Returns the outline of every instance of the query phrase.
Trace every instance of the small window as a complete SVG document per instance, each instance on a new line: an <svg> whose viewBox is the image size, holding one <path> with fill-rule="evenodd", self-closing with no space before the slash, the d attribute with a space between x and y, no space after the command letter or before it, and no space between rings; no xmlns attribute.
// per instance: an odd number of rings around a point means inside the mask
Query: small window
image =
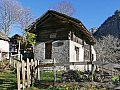
<svg viewBox="0 0 120 90"><path fill-rule="evenodd" d="M75 45L76 57L76 61L79 61L79 47L76 47Z"/></svg>
<svg viewBox="0 0 120 90"><path fill-rule="evenodd" d="M89 49L85 48L84 51L84 56L85 60L90 60L90 53Z"/></svg>
<svg viewBox="0 0 120 90"><path fill-rule="evenodd" d="M94 59L94 54L92 54L92 62Z"/></svg>
<svg viewBox="0 0 120 90"><path fill-rule="evenodd" d="M52 43L45 43L45 59L51 59L52 53Z"/></svg>
<svg viewBox="0 0 120 90"><path fill-rule="evenodd" d="M50 36L50 38L56 38L56 33L51 33Z"/></svg>

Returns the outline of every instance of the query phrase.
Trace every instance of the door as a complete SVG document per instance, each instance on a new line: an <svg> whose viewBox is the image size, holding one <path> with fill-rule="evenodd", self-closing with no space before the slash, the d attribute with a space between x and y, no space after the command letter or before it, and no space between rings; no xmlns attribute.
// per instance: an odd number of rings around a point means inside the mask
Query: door
<svg viewBox="0 0 120 90"><path fill-rule="evenodd" d="M52 57L52 42L48 43L45 43L45 59L51 59Z"/></svg>

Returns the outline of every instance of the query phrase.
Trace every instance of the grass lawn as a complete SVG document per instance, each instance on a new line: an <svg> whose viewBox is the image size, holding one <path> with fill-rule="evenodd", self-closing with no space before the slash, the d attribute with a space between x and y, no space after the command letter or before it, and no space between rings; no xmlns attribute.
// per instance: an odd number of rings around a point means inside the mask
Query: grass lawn
<svg viewBox="0 0 120 90"><path fill-rule="evenodd" d="M54 74L51 70L51 72L44 72L44 71L40 73L40 83L36 86L40 88L40 89L44 89L50 86L50 85L54 85ZM57 82L61 80L61 73L62 72L58 71L56 73L56 78Z"/></svg>
<svg viewBox="0 0 120 90"><path fill-rule="evenodd" d="M0 90L13 90L17 89L17 76L15 72L10 70L3 70L5 71L1 71L0 74ZM41 72L41 76L40 74L41 78L40 83L38 83L37 88L33 87L32 87L28 89L25 90L46 90L43 88L47 88L49 85L53 85L54 83L53 84L54 80L54 73L52 72ZM57 76L56 74L57 78L57 80L61 80L61 73L59 72L57 72Z"/></svg>
<svg viewBox="0 0 120 90"><path fill-rule="evenodd" d="M17 89L17 80L16 73L13 72L15 71L5 70L1 72L0 73L0 90L12 90Z"/></svg>
<svg viewBox="0 0 120 90"><path fill-rule="evenodd" d="M54 74L51 70L51 72L43 72L45 71L41 72L41 76L40 74L41 78L41 80L43 80L54 81ZM57 81L60 80L61 80L61 72L59 71L56 72L56 77Z"/></svg>
<svg viewBox="0 0 120 90"><path fill-rule="evenodd" d="M41 78L40 82L36 85L32 87L24 89L27 90L79 90L81 89L78 89L79 87L83 88L82 90L107 90L105 89L100 89L99 87L99 89L95 87L90 87L88 84L88 87L86 83L86 86L82 86L82 87L80 86L81 84L79 83L77 84L73 82L57 82L61 80L61 72L57 72L57 81L55 85L55 87L53 87L54 76L53 72L41 72ZM0 90L17 90L17 79L16 75L17 76L15 72L14 71L6 70L1 72L0 73ZM83 83L82 81L81 83ZM85 87L87 88L85 88L83 87Z"/></svg>

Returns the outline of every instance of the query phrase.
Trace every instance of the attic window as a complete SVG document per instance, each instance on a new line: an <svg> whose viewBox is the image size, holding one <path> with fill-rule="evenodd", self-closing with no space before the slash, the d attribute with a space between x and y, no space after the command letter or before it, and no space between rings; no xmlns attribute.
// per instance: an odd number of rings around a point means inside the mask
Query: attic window
<svg viewBox="0 0 120 90"><path fill-rule="evenodd" d="M51 33L50 36L50 38L56 38L56 33Z"/></svg>

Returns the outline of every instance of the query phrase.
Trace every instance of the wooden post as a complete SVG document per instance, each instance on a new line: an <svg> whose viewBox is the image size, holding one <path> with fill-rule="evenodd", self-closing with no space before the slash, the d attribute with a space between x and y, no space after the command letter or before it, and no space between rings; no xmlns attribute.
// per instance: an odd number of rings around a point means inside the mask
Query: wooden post
<svg viewBox="0 0 120 90"><path fill-rule="evenodd" d="M15 60L13 60L13 63L15 69Z"/></svg>
<svg viewBox="0 0 120 90"><path fill-rule="evenodd" d="M11 64L14 68L14 63L13 56L11 56Z"/></svg>
<svg viewBox="0 0 120 90"><path fill-rule="evenodd" d="M20 41L19 39L18 46L18 60L20 60Z"/></svg>
<svg viewBox="0 0 120 90"><path fill-rule="evenodd" d="M38 76L37 74L38 80L40 80L40 68L38 66L38 70L37 68L38 71L37 72ZM39 65L39 61L38 59L37 65Z"/></svg>
<svg viewBox="0 0 120 90"><path fill-rule="evenodd" d="M29 63L29 59L27 57L27 86L30 87L30 70Z"/></svg>
<svg viewBox="0 0 120 90"><path fill-rule="evenodd" d="M3 65L3 60L2 49L1 51L1 59Z"/></svg>
<svg viewBox="0 0 120 90"><path fill-rule="evenodd" d="M20 56L20 61L22 61L23 57L21 53Z"/></svg>
<svg viewBox="0 0 120 90"><path fill-rule="evenodd" d="M17 66L17 80L18 90L20 90L20 65L21 65L18 61Z"/></svg>
<svg viewBox="0 0 120 90"><path fill-rule="evenodd" d="M11 58L11 52L10 54L10 58L9 56L10 61L10 65L11 65L11 61L12 63Z"/></svg>
<svg viewBox="0 0 120 90"><path fill-rule="evenodd" d="M22 82L23 90L25 87L25 64L23 59L22 61Z"/></svg>
<svg viewBox="0 0 120 90"><path fill-rule="evenodd" d="M37 69L35 69L35 79L37 79ZM35 60L35 68L37 65L37 60Z"/></svg>
<svg viewBox="0 0 120 90"><path fill-rule="evenodd" d="M56 67L55 62L55 58L53 58L54 68L53 66L54 70L54 85L56 81Z"/></svg>
<svg viewBox="0 0 120 90"><path fill-rule="evenodd" d="M33 73L33 67L34 63L32 58L31 61L31 84L33 87L33 76L34 78Z"/></svg>

